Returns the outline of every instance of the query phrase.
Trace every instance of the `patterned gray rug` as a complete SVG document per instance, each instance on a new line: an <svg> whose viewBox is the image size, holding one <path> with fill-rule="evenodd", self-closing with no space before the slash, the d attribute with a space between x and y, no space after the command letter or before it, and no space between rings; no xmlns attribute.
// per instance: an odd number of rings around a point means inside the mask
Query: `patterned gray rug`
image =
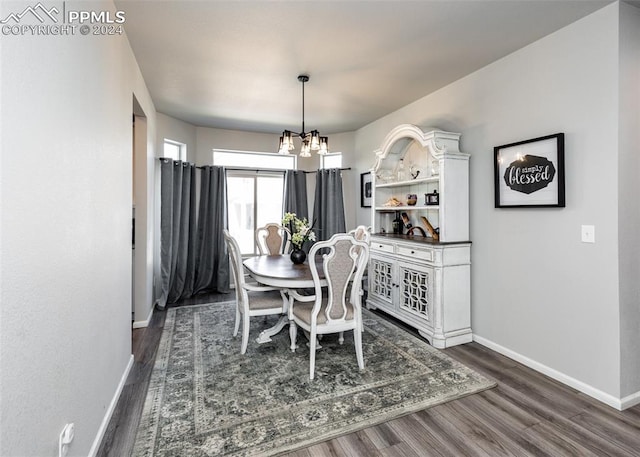
<svg viewBox="0 0 640 457"><path fill-rule="evenodd" d="M309 350L303 335L299 336L299 349L294 353L290 352L288 329L282 330L269 344L257 345L255 338L261 330L275 324L276 317L252 319L249 346L245 356L240 354L240 336L233 338L234 303L221 303L169 309L150 384L133 453L134 457L267 456L294 450L432 406L493 387L495 383L450 358L404 330L365 310L363 344L365 371L358 370L352 332L346 333L344 345L339 345L337 335L325 335L317 352L315 380L309 381Z"/></svg>

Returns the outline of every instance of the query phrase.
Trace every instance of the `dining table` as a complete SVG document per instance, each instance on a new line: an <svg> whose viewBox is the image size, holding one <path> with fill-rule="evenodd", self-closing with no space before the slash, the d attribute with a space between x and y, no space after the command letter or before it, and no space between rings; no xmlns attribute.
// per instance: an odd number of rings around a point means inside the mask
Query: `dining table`
<svg viewBox="0 0 640 457"><path fill-rule="evenodd" d="M322 255L312 259L307 258L303 264L294 264L288 255L259 255L245 259L243 263L250 276L262 285L295 290L311 288L315 287L309 264L310 260L316 262L317 271L321 286L327 285L322 265ZM257 344L270 342L272 336L278 333L289 323L290 329L290 336L294 330L295 323L291 320L290 313L293 306L293 298L289 295L288 307L275 325L262 331L256 339ZM291 350L295 351L296 347L293 338L291 344Z"/></svg>

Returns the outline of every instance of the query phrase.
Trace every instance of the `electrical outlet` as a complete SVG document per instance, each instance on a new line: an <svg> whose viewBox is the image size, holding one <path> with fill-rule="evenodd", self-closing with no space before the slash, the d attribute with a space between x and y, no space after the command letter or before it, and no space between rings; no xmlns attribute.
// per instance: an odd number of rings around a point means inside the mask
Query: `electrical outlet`
<svg viewBox="0 0 640 457"><path fill-rule="evenodd" d="M59 452L58 457L66 457L70 443L72 442L74 438L75 428L73 423L67 423L60 434L59 439Z"/></svg>

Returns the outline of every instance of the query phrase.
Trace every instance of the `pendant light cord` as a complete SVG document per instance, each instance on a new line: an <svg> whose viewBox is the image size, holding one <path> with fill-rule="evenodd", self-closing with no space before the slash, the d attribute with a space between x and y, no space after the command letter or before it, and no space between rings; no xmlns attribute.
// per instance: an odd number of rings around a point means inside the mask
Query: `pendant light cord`
<svg viewBox="0 0 640 457"><path fill-rule="evenodd" d="M305 115L304 108L305 104L304 89L304 85L306 81L302 78L302 131L300 135L300 137L304 139L305 136L306 138L305 129Z"/></svg>

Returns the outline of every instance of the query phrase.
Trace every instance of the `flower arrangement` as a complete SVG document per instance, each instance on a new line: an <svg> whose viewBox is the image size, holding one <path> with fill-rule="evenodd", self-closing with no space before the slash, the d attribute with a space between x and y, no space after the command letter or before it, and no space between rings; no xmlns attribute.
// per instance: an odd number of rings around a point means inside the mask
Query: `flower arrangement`
<svg viewBox="0 0 640 457"><path fill-rule="evenodd" d="M302 249L302 245L307 241L316 241L316 236L312 229L313 224L310 224L306 218L299 219L295 213L286 212L282 220L282 225L289 228L292 236L291 242L294 246L294 248L298 250Z"/></svg>

